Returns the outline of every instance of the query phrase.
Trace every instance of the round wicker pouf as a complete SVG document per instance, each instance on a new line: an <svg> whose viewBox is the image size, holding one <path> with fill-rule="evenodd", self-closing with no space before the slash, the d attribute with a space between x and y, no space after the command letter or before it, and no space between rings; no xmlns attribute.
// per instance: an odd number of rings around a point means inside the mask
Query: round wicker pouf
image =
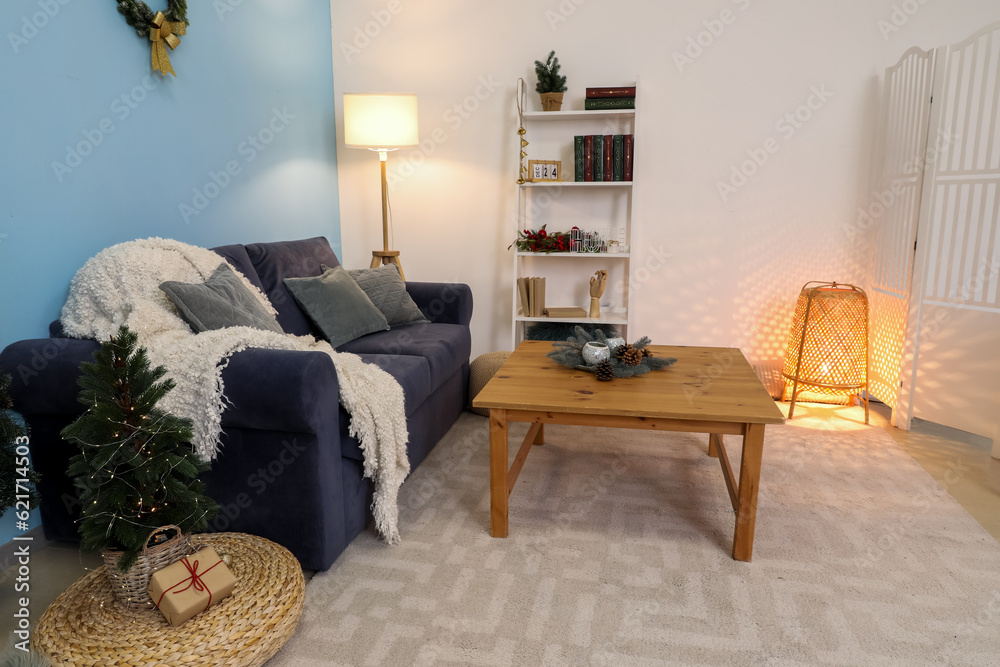
<svg viewBox="0 0 1000 667"><path fill-rule="evenodd" d="M305 583L299 563L286 548L259 537L237 533L192 535L192 544L212 546L227 563L237 581L232 594L180 626L172 627L157 609L132 612L122 611L115 602L106 572L101 568L88 573L57 598L41 617L33 633L32 647L58 665L181 665L254 666L263 665L291 638L302 613Z"/></svg>
<svg viewBox="0 0 1000 667"><path fill-rule="evenodd" d="M499 351L480 355L470 363L469 396L469 407L473 412L485 416L489 416L489 409L477 408L472 406L472 401L507 360L512 353L508 351Z"/></svg>

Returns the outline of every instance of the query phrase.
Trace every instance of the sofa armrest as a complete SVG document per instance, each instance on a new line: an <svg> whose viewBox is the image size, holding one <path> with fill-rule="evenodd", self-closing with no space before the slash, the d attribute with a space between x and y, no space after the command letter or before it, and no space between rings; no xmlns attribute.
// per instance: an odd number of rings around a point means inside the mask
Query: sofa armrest
<svg viewBox="0 0 1000 667"><path fill-rule="evenodd" d="M471 289L467 284L453 283L405 282L407 291L421 311L431 322L463 325L470 326L473 309L473 298Z"/></svg>
<svg viewBox="0 0 1000 667"><path fill-rule="evenodd" d="M230 404L222 414L222 447L210 470L201 475L207 493L220 504L220 514L209 523L209 530L245 532L262 536L289 548L305 568L326 570L346 547L344 480L340 431L339 383L332 359L322 352L250 348L232 355L221 375Z"/></svg>
<svg viewBox="0 0 1000 667"><path fill-rule="evenodd" d="M24 340L13 343L0 352L0 369L10 374L12 378L10 393L16 410L25 415L75 416L83 413L84 408L78 399L80 390L77 381L81 362L93 361L93 353L100 347L96 341L87 339L59 338L45 338Z"/></svg>
<svg viewBox="0 0 1000 667"><path fill-rule="evenodd" d="M232 355L222 374L224 390L228 405L222 415L223 428L233 427L250 429L318 433L322 431L320 419L333 434L339 431L339 383L335 367L330 356L322 352L250 348Z"/></svg>

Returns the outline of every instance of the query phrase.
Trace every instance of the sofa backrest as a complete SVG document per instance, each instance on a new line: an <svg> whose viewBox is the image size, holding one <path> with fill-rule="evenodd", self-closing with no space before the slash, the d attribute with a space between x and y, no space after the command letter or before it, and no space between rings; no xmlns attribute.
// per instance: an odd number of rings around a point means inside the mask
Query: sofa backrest
<svg viewBox="0 0 1000 667"><path fill-rule="evenodd" d="M223 246L211 249L223 256L266 294L278 313L277 320L285 332L297 335L316 335L320 333L300 308L282 281L289 277L312 277L322 274L321 264L333 267L340 264L329 243L323 236L308 239L293 241Z"/></svg>
<svg viewBox="0 0 1000 667"><path fill-rule="evenodd" d="M214 247L211 250L226 259L235 269L241 273L253 284L259 289L264 290L256 271L246 251L245 246L238 244Z"/></svg>

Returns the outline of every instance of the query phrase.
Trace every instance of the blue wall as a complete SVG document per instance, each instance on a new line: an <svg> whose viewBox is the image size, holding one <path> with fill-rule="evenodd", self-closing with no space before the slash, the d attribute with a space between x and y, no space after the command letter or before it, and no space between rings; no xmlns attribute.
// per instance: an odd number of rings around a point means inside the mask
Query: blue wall
<svg viewBox="0 0 1000 667"><path fill-rule="evenodd" d="M111 0L4 0L0 5L0 255L0 349L15 340L47 336L47 324L58 317L72 276L87 259L111 244L156 235L202 246L326 236L341 257L329 2L325 0L224 0L189 2L190 28L170 60L178 78L150 73L150 43L127 25ZM0 544L11 538L8 515L0 525ZM164 9L167 2L151 2L153 9Z"/></svg>
<svg viewBox="0 0 1000 667"><path fill-rule="evenodd" d="M324 235L340 254L330 10L326 0L223 0L189 3L190 28L171 59L178 78L151 73L149 40L139 38L109 0L3 0L0 7L0 120L3 136L0 163L0 347L23 338L45 336L47 324L58 316L73 274L87 259L110 244L157 235L207 247L228 243L264 241ZM167 2L152 2L153 9L164 9Z"/></svg>

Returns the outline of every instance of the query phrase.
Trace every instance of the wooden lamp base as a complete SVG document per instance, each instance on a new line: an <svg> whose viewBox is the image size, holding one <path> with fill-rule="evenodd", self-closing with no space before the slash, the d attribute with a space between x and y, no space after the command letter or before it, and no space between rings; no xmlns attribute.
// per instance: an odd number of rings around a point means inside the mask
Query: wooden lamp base
<svg viewBox="0 0 1000 667"><path fill-rule="evenodd" d="M400 252L384 250L385 251L372 251L373 256L370 268L376 268L382 265L395 264L400 274L401 278L405 281L405 275L399 258Z"/></svg>

